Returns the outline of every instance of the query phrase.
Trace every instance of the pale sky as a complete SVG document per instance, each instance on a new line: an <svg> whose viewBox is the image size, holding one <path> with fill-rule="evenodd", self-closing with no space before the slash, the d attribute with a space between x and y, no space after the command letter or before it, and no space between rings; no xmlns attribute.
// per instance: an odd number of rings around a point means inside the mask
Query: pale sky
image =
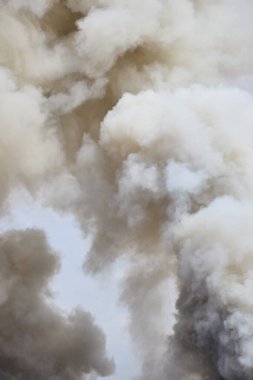
<svg viewBox="0 0 253 380"><path fill-rule="evenodd" d="M84 309L92 313L98 325L102 328L106 335L107 341L108 355L113 356L116 364L116 370L115 374L107 379L114 380L128 380L134 377L137 372L138 366L130 341L127 331L127 325L128 317L126 309L119 305L117 301L119 293L119 284L123 276L122 263L119 263L114 270L97 277L95 279L84 273L82 266L89 244L88 239L83 239L80 231L77 226L73 217L62 214L58 215L51 210L42 207L36 203L26 194L25 199L21 201L16 193L14 204L9 215L1 219L0 224L0 230L3 231L14 228L19 229L23 229L31 227L36 227L44 229L51 245L59 254L61 259L61 269L58 275L54 279L51 285L54 294L54 298L53 302L64 311L68 312L79 305Z"/></svg>

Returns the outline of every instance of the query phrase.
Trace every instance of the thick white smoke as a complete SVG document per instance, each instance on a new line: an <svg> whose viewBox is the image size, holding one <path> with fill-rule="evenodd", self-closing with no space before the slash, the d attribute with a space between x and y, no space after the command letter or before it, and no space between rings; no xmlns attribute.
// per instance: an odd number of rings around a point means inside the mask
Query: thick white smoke
<svg viewBox="0 0 253 380"><path fill-rule="evenodd" d="M252 252L253 166L253 57L252 0L75 0L0 0L0 152L1 210L6 206L11 191L21 185L27 187L31 193L56 210L71 212L77 217L83 232L92 235L92 245L84 268L94 274L103 271L120 257L126 257L128 261L120 299L128 307L130 318L129 331L142 364L139 379L155 380L251 379L253 370ZM101 375L108 375L114 366L104 355L104 338L88 314L78 311L67 321L44 303L42 296L56 263L39 231L13 232L0 238L3 266L0 276L3 311L2 316L0 370L7 379L79 379L84 374L94 371ZM167 316L174 310L171 300L177 294L176 321L172 332ZM16 316L17 304L25 300L22 313ZM57 320L57 327L51 336L41 332L50 330ZM40 262L48 268L44 274L36 269ZM62 335L68 343L62 353ZM41 341L34 340L34 334L42 335ZM10 323L15 325L15 331L11 330Z"/></svg>

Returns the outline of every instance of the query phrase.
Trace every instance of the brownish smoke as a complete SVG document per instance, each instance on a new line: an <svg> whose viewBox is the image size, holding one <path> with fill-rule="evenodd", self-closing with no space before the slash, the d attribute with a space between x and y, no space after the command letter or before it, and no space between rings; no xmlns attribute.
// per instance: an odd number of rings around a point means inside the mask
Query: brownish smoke
<svg viewBox="0 0 253 380"><path fill-rule="evenodd" d="M105 336L95 324L92 316L80 309L75 310L66 318L48 302L49 291L48 282L58 269L58 258L51 250L47 244L43 233L38 230L27 230L25 231L12 231L1 236L0 243L0 259L1 293L0 316L0 373L2 379L18 379L22 380L37 379L60 379L73 380L82 379L84 375L94 371L102 376L109 375L113 368L113 363L105 357Z"/></svg>
<svg viewBox="0 0 253 380"><path fill-rule="evenodd" d="M140 379L151 380L213 379L222 376L225 380L252 379L253 361L252 242L253 167L252 26L253 0L179 0L8 0L0 0L0 202L3 210L13 189L24 186L38 199L51 207L75 214L83 232L92 236L92 244L85 266L92 274L103 271L120 257L128 258L121 298L129 311L129 331L142 363ZM104 357L104 339L88 314L77 310L67 320L44 301L49 276L56 270L56 261L38 231L11 232L1 238L2 246L0 280L2 291L0 340L2 339L0 359L2 375L19 379L79 379L84 374L94 371L101 375L109 374L113 364ZM173 300L178 294L176 322L172 332Z"/></svg>

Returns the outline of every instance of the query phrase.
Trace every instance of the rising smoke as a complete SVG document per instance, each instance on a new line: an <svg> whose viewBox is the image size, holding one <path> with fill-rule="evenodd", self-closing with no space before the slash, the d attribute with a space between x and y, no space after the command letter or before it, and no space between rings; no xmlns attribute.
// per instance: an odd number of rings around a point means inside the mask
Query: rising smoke
<svg viewBox="0 0 253 380"><path fill-rule="evenodd" d="M42 232L37 230L28 230L26 231L12 231L2 236L0 242L1 281L0 330L0 373L1 379L18 379L22 380L45 379L81 379L83 374L88 373L93 370L102 375L108 375L114 366L104 355L105 337L94 323L91 315L78 309L66 319L50 307L45 301L45 296L48 295L47 283L58 267L57 258L50 250Z"/></svg>
<svg viewBox="0 0 253 380"><path fill-rule="evenodd" d="M253 255L253 99L252 0L24 0L0 0L0 129L0 151L1 211L5 210L10 192L23 185L33 194L54 209L74 213L84 233L92 236L92 243L84 268L95 275L105 270L120 258L126 257L128 261L120 299L128 308L130 317L129 331L142 364L141 380L251 380L253 376ZM66 318L46 302L48 281L56 269L57 261L40 231L14 231L0 237L1 286L0 373L3 379L75 380L91 372L106 376L113 371L113 363L105 357L105 338L88 314L79 310ZM164 321L168 300L177 293L176 320L172 334ZM176 282L176 292L170 281Z"/></svg>

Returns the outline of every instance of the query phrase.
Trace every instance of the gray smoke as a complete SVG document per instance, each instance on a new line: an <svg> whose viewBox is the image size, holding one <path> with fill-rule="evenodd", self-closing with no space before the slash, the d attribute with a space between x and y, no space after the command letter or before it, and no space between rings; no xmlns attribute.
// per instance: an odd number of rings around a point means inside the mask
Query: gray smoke
<svg viewBox="0 0 253 380"><path fill-rule="evenodd" d="M92 243L84 268L94 274L104 271L120 258L128 258L122 285L121 300L129 310L129 332L142 364L139 379L158 380L251 379L253 368L252 250L253 160L253 76L252 24L253 4L251 0L137 0L0 0L0 155L0 198L3 211L13 190L22 185L43 202L54 209L74 213L84 233L92 236ZM81 374L93 371L106 376L113 367L104 356L104 339L87 314L78 311L67 321L40 298L55 267L54 259L47 259L47 249L34 248L28 258L5 273L0 271L3 285L3 305L7 304L9 309L2 313L2 326L16 318L14 331L4 327L0 337L3 341L0 358L3 373L18 378L80 378ZM32 232L15 233L2 241L15 246L16 236L24 236L11 255L16 260L27 252L26 247L39 242ZM19 281L15 291L23 291L22 296L9 293L9 277ZM24 290L20 270L30 273ZM24 302L20 314L13 312L23 297L30 301ZM37 270L37 260L46 264L45 275ZM172 331L175 296L177 300L174 327ZM2 253L3 260L9 261L9 254ZM49 336L42 334L44 330L54 332ZM41 338L35 340L33 328ZM8 330L13 338L4 338ZM57 328L51 328L57 319Z"/></svg>
<svg viewBox="0 0 253 380"><path fill-rule="evenodd" d="M0 237L0 281L1 285L0 304L0 371L1 379L18 379L23 380L42 379L55 380L60 379L73 380L82 379L85 374L95 371L102 376L110 374L113 368L113 363L105 357L105 338L103 334L95 324L92 316L88 313L81 310L75 310L67 317L62 316L60 312L53 308L48 301L49 294L48 281L58 268L58 258L50 249L46 242L44 234L40 230L10 231Z"/></svg>

